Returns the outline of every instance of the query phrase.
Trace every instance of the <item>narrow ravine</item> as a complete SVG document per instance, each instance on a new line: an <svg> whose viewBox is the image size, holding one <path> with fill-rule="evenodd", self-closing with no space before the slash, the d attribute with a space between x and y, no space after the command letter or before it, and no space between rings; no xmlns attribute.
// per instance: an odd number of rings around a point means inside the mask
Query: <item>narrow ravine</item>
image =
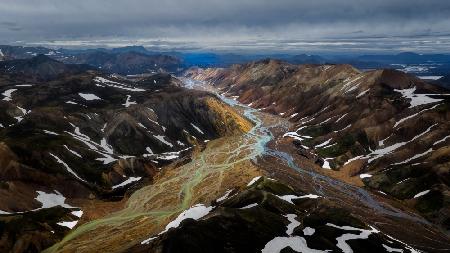
<svg viewBox="0 0 450 253"><path fill-rule="evenodd" d="M215 92L223 101L234 107L239 107L243 109L244 116L255 122L255 126L248 135L253 135L256 141L254 149L260 151L255 153L255 157L250 158L253 159L257 156L270 156L276 158L280 162L285 164L302 175L310 177L314 184L315 194L329 198L333 198L337 195L355 199L359 202L367 207L372 209L376 212L391 216L405 218L429 225L429 222L420 217L407 214L393 207L386 207L375 200L369 192L363 189L313 171L300 168L295 162L291 154L278 150L267 147L267 143L275 138L267 125L266 127L261 118L269 116L261 112L248 106L244 105L233 99L228 98ZM213 87L204 87L208 85L199 81L189 80L184 81L188 83L187 87L214 91ZM271 128L283 125L287 127L286 119L278 116L278 121L277 126L272 125ZM324 188L324 184L329 187ZM338 198L334 200L340 201Z"/></svg>

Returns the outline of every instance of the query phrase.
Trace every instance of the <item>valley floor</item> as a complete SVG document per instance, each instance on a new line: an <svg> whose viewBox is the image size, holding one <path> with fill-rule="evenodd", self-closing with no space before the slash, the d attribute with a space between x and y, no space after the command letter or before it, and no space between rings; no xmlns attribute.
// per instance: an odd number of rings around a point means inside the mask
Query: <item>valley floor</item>
<svg viewBox="0 0 450 253"><path fill-rule="evenodd" d="M234 100L223 97L224 101L232 105L241 113L255 123L255 127L249 132L242 136L225 137L209 142L204 150L195 150L191 161L178 167L165 167L152 183L138 190L131 195L122 209L76 227L60 242L44 252L123 252L137 244L145 244L174 226L173 222L179 214L195 205L206 209L222 196L230 194L231 190L245 188L255 177L264 176L278 180L291 186L296 190L318 196L333 206L346 209L363 221L375 227L384 234L391 236L414 248L428 252L443 252L450 249L450 241L448 235L412 211L405 208L399 203L381 194L369 192L362 188L361 179L323 169L312 162L302 158L293 147L291 141L282 135L291 127L288 121L280 117L264 113L238 103ZM184 80L189 88L214 91L212 87L206 86L202 83Z"/></svg>

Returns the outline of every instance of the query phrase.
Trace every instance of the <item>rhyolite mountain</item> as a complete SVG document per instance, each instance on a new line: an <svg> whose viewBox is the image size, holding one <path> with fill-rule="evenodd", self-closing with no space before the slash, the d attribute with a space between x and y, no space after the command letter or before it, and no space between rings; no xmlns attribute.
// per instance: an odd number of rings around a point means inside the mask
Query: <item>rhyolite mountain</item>
<svg viewBox="0 0 450 253"><path fill-rule="evenodd" d="M340 172L343 178L360 177L366 187L389 195L416 209L428 219L443 226L448 230L450 226L450 197L449 192L450 166L450 90L424 82L418 78L399 71L387 69L362 72L349 65L295 65L275 60L264 60L240 65L235 65L229 68L193 69L185 74L198 80L206 81L220 88L224 95L236 97L238 101L248 104L252 107L287 118L294 124L292 131L285 134L286 139L292 139L293 152L301 153L305 158L316 162L318 170L332 169Z"/></svg>
<svg viewBox="0 0 450 253"><path fill-rule="evenodd" d="M8 68L0 70L0 137L0 252L38 252L52 245L69 231L68 227L73 227L82 214L79 207L93 200L111 201L120 200L129 188L136 184L151 182L153 177L159 173L161 167L175 161L182 162L189 157L190 153L200 149L207 141L223 136L237 134L247 131L251 128L251 124L213 94L182 88L179 80L168 74L158 74L131 79L90 70L84 71L55 61L44 56L37 56L27 60L17 60L5 62L6 66L15 66L13 70ZM78 203L77 208L67 204L68 200Z"/></svg>

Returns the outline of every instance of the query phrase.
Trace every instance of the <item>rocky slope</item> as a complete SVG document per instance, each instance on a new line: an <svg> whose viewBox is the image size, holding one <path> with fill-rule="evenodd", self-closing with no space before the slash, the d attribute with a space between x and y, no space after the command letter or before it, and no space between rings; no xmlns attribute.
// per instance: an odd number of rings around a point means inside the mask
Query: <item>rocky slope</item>
<svg viewBox="0 0 450 253"><path fill-rule="evenodd" d="M224 196L206 205L198 204L185 211L169 224L163 232L146 240L132 248L128 252L267 252L399 252L416 252L413 248L381 232L376 228L365 223L348 211L334 206L331 202L321 196L296 191L291 187L272 179L258 177L251 181L247 187L241 190L236 189L228 191Z"/></svg>
<svg viewBox="0 0 450 253"><path fill-rule="evenodd" d="M293 65L274 60L265 60L241 65L235 65L227 69L196 69L188 71L186 75L195 79L209 82L219 87L223 93L251 106L289 119L295 126L292 131L285 134L284 138L293 140L293 150L316 162L319 170L334 169L348 176L361 178L366 187L392 196L417 210L429 219L449 229L450 225L449 164L450 160L449 137L450 127L450 101L449 90L429 84L413 76L394 70L379 70L362 72L348 65Z"/></svg>
<svg viewBox="0 0 450 253"><path fill-rule="evenodd" d="M210 93L190 90L181 87L178 80L167 74L156 74L143 78L127 79L117 75L108 75L93 71L72 71L72 67L50 60L36 68L27 68L42 60L42 55L27 61L20 61L23 71L0 71L0 87L2 96L0 105L0 252L37 252L55 243L82 219L91 219L83 216L83 208L93 201L108 203L113 200L120 200L129 188L151 182L161 167L176 161L181 162L189 157L189 153L202 147L205 142L222 136L238 134L249 130L252 124ZM40 77L49 73L53 76L50 81Z"/></svg>
<svg viewBox="0 0 450 253"><path fill-rule="evenodd" d="M439 85L448 89L450 89L450 75L446 75L435 81L433 82L438 85Z"/></svg>

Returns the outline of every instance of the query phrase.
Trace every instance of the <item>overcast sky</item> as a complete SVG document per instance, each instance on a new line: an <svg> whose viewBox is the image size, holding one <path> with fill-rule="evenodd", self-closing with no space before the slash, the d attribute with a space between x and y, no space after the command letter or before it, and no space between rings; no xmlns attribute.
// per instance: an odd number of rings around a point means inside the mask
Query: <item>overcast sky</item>
<svg viewBox="0 0 450 253"><path fill-rule="evenodd" d="M119 46L136 44L162 50L189 50L198 49L205 50L281 52L285 51L306 52L392 52L405 51L428 52L450 52L450 0L444 0L258 0L88 0L0 0L0 43L74 47Z"/></svg>

